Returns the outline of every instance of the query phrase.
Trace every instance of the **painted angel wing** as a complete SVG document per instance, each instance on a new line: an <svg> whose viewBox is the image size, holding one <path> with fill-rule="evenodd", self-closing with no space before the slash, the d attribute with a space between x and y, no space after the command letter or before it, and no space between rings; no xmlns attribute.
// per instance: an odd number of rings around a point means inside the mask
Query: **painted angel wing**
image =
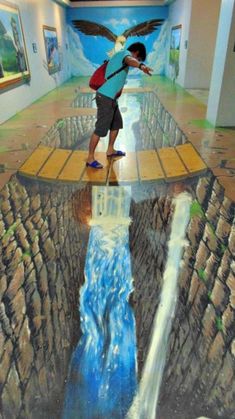
<svg viewBox="0 0 235 419"><path fill-rule="evenodd" d="M87 35L91 35L96 36L96 35L105 37L109 40L115 42L117 38L117 36L110 30L104 26L98 23L93 22L84 20L73 20L72 22L75 28Z"/></svg>
<svg viewBox="0 0 235 419"><path fill-rule="evenodd" d="M151 19L153 20L146 21L136 25L124 31L122 35L127 38L127 37L134 36L141 36L149 34L153 32L159 26L164 22L164 19Z"/></svg>

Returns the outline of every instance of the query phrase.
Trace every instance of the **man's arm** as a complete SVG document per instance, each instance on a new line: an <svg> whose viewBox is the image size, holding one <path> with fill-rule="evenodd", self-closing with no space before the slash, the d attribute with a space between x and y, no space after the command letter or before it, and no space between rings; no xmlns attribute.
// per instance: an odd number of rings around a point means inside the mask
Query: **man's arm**
<svg viewBox="0 0 235 419"><path fill-rule="evenodd" d="M138 60L133 57L129 56L126 56L124 60L124 63L131 67L139 68L142 71L146 74L151 75L149 76L153 75L150 73L154 70L152 69L144 64L145 63L140 63Z"/></svg>

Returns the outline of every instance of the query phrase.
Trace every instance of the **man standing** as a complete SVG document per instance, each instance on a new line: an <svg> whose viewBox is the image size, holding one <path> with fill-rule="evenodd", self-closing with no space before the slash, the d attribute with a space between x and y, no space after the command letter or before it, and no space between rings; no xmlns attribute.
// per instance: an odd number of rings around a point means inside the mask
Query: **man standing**
<svg viewBox="0 0 235 419"><path fill-rule="evenodd" d="M138 68L146 74L151 75L152 69L147 66L142 62L146 59L146 50L144 44L137 42L130 45L128 49L117 52L108 63L105 76L107 77L118 70L124 65L127 66L122 70L109 79L98 89L96 94L97 114L97 118L94 132L91 137L89 145L89 151L86 166L101 170L103 168L102 164L97 161L94 156L95 150L101 137L105 137L110 130L108 148L106 153L108 157L117 157L126 156L123 151L114 149L114 144L119 131L123 126L122 117L118 105L117 98L125 83L128 73L129 67L133 67Z"/></svg>

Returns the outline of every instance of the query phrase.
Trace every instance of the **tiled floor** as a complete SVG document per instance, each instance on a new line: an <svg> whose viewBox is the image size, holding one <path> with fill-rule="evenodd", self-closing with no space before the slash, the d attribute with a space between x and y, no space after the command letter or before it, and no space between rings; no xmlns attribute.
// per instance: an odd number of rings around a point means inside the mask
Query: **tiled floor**
<svg viewBox="0 0 235 419"><path fill-rule="evenodd" d="M126 88L126 92L137 92L154 89L165 107L172 115L189 140L195 147L207 165L213 172L225 189L226 196L235 201L235 130L215 128L205 120L206 114L206 105L180 87L172 83L164 77L154 76L143 80L144 89L132 83ZM94 108L73 108L71 105L78 89L85 92L87 89L79 86L84 86L84 78L73 79L36 102L0 126L0 173L0 189L7 182L13 173L17 171L22 164L28 157L46 134L55 121L63 117L92 114L96 112Z"/></svg>

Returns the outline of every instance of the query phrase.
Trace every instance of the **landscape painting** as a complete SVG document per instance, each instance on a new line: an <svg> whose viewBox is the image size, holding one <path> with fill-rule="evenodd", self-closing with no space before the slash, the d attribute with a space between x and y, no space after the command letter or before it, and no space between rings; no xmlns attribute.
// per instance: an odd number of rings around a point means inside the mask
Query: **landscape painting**
<svg viewBox="0 0 235 419"><path fill-rule="evenodd" d="M44 39L46 52L46 56L49 75L55 73L60 70L60 61L58 47L58 42L56 28L51 27L43 25L43 29Z"/></svg>
<svg viewBox="0 0 235 419"><path fill-rule="evenodd" d="M0 89L5 88L13 84L28 80L30 76L23 31L19 9L15 6L5 2L0 1Z"/></svg>
<svg viewBox="0 0 235 419"><path fill-rule="evenodd" d="M167 6L141 7L114 7L71 8L67 10L68 27L67 28L68 43L69 45L68 54L71 67L71 74L74 76L90 76L103 61L110 58L114 52L123 48L127 49L132 43L141 42L145 45L147 53L146 64L153 69L153 74L158 75L164 75L166 70L166 64L168 61L168 53L169 25L167 21L168 11ZM138 70L131 70L129 74L129 78L138 76Z"/></svg>
<svg viewBox="0 0 235 419"><path fill-rule="evenodd" d="M179 64L180 44L181 34L182 26L181 25L177 25L177 26L172 27L171 31L170 48L170 64L172 68L174 71L174 78L176 78L178 76L179 72Z"/></svg>

